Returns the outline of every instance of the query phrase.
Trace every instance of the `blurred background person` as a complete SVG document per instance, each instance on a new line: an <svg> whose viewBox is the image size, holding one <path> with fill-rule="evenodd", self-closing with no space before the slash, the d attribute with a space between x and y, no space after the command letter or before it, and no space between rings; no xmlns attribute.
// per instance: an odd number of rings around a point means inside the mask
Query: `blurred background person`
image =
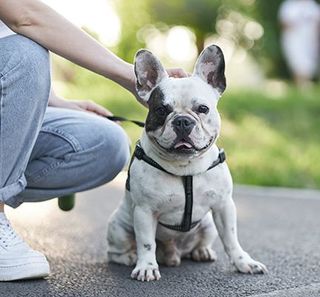
<svg viewBox="0 0 320 297"><path fill-rule="evenodd" d="M313 0L285 0L280 7L279 14L279 18L282 29L281 40L283 52L288 66L291 72L295 82L299 86L304 86L316 76L319 64L320 22L320 6Z"/></svg>

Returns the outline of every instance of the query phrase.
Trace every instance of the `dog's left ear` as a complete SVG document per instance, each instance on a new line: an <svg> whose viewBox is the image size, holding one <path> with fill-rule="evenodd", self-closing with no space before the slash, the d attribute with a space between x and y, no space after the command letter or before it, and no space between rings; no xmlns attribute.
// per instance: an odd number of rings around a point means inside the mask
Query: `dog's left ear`
<svg viewBox="0 0 320 297"><path fill-rule="evenodd" d="M214 45L210 45L203 50L197 60L194 70L193 75L199 77L214 88L221 94L222 94L226 87L226 81L224 73L225 69L225 65L224 56L222 51L219 46Z"/></svg>
<svg viewBox="0 0 320 297"><path fill-rule="evenodd" d="M137 51L135 58L134 66L134 70L136 75L136 89L139 97L147 102L153 89L165 78L169 76L168 75L161 63L150 51L144 49Z"/></svg>

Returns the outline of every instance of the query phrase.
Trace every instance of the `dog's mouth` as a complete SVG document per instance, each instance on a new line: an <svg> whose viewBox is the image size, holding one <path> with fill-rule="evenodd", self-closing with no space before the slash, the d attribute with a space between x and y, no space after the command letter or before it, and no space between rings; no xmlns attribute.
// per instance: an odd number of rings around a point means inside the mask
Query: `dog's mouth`
<svg viewBox="0 0 320 297"><path fill-rule="evenodd" d="M171 150L173 150L177 152L184 153L193 153L196 149L194 143L189 139L181 139L177 141L176 141L174 145L171 148Z"/></svg>
<svg viewBox="0 0 320 297"><path fill-rule="evenodd" d="M164 147L154 138L155 143L163 150L168 152L170 153L189 154L193 154L197 152L197 150L193 142L189 139L177 139L170 147L166 148Z"/></svg>
<svg viewBox="0 0 320 297"><path fill-rule="evenodd" d="M184 154L191 155L197 153L198 151L197 147L195 145L192 140L188 137L180 137L176 139L172 145L168 150L169 151L172 153L179 154Z"/></svg>
<svg viewBox="0 0 320 297"><path fill-rule="evenodd" d="M201 148L197 148L191 139L187 138L177 139L176 140L171 147L167 148L163 147L155 138L154 140L161 149L170 153L190 155L195 154L202 152L206 150L211 146L215 139L213 136L205 146Z"/></svg>

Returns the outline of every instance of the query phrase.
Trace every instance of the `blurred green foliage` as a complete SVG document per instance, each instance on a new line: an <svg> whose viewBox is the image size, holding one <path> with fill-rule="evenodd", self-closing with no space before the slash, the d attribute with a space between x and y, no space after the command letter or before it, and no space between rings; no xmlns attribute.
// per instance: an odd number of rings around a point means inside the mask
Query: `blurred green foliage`
<svg viewBox="0 0 320 297"><path fill-rule="evenodd" d="M316 88L308 91L300 91L293 87L281 96L273 97L267 89L264 94L250 91L229 93L221 100L220 109L222 116L223 127L219 143L226 148L229 158L229 163L234 178L237 183L245 183L259 185L320 188L320 164L315 160L320 160L320 137L319 133L320 121L320 103L318 96L320 89Z"/></svg>
<svg viewBox="0 0 320 297"><path fill-rule="evenodd" d="M210 35L224 32L217 32L217 28L216 24L218 20L228 19L234 23L234 29L231 38L238 45L250 51L264 69L268 76L281 77L289 78L289 74L280 47L280 26L278 20L278 11L282 0L274 0L270 1L260 0L179 0L172 1L168 0L136 0L134 1L116 0L117 10L122 22L122 39L118 47L118 52L120 56L130 61L138 49L145 46L145 41L139 32L149 25L155 26L161 31L165 31L173 26L180 25L188 27L193 31L196 37L196 43L199 53L203 48L205 39ZM256 40L249 40L244 33L244 29L245 23L250 20L254 20L263 26L264 33L263 38Z"/></svg>
<svg viewBox="0 0 320 297"><path fill-rule="evenodd" d="M222 129L219 145L225 148L230 169L236 183L241 183L257 185L299 187L320 188L320 152L320 138L319 134L320 120L320 112L319 87L302 92L290 85L288 90L280 96L275 96L272 88L256 91L239 91L227 89L219 104L219 109L222 115ZM184 0L169 1L141 0L130 1L116 0L117 7L122 23L122 31L121 42L113 50L121 57L132 63L135 52L146 45L142 29L152 25L164 32L174 25L183 25L188 27L196 34L198 51L202 48L204 39L209 35L221 33L216 25L217 21L227 19L236 25L232 37L235 43L250 52L269 75L277 77L288 77L279 44L279 26L277 17L280 0L267 1L263 0ZM59 93L69 98L91 99L105 106L115 114L133 119L144 120L147 110L138 103L132 95L115 84L61 59L55 57L54 72L57 78L64 83L58 85ZM250 20L255 20L263 26L264 34L262 39L251 41L243 33L244 23ZM141 129L130 123L123 124L133 143L140 137Z"/></svg>

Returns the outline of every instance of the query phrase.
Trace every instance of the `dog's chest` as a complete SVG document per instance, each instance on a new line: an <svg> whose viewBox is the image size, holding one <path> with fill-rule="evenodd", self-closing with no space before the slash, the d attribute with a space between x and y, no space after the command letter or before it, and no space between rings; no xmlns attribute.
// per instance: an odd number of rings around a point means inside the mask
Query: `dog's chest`
<svg viewBox="0 0 320 297"><path fill-rule="evenodd" d="M134 161L130 169L131 177L131 197L135 205L145 205L151 208L154 212L158 214L161 220L166 223L176 223L175 221L183 216L185 203L185 190L183 184L183 177L171 175L153 167L141 161ZM193 195L193 220L199 220L213 207L222 200L229 188L229 183L227 178L224 164L215 168L198 175L192 177Z"/></svg>

